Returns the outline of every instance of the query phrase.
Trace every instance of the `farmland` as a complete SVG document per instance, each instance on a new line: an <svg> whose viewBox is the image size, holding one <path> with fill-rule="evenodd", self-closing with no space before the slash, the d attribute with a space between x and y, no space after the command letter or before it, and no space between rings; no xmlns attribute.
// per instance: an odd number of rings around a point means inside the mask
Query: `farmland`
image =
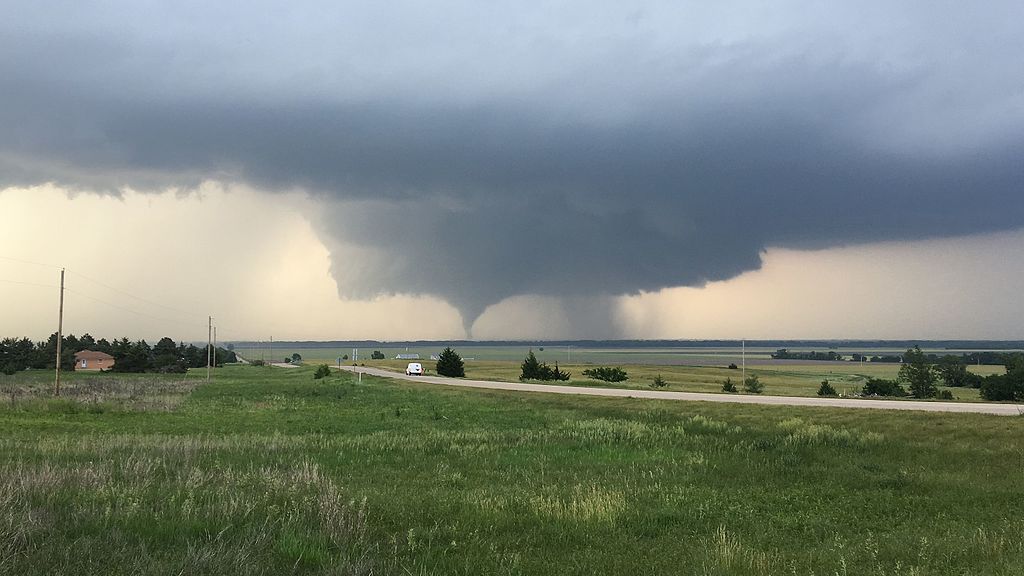
<svg viewBox="0 0 1024 576"><path fill-rule="evenodd" d="M556 349L533 349L539 360L550 363L559 362L560 367L572 373L571 380L560 384L584 386L610 386L620 388L648 388L655 377L660 375L667 385L663 390L689 392L721 392L723 380L730 378L742 388L742 369L728 369L729 364L742 365L743 359L738 348L658 349L569 349L562 347ZM857 395L868 378L896 379L899 363L774 361L768 355L775 350L753 349L746 354L746 375L757 375L765 387L765 394L784 396L814 396L823 380L827 380L843 395ZM466 359L466 377L470 379L505 381L517 381L520 374L520 363L531 347L501 347L475 346L459 350ZM358 364L403 372L407 361L395 359L396 354L419 353L429 374L435 365L428 358L437 351L432 348L410 349L380 347L386 358L382 360L369 359L373 349L360 350ZM281 354L297 352L309 363L322 362L336 365L339 357L346 353L350 357L342 363L351 364L352 350L313 348L280 348ZM630 378L623 382L608 384L584 377L582 371L598 365L623 366ZM948 388L956 400L980 401L978 390L969 388ZM983 376L1006 372L1002 366L969 366L970 371ZM900 353L887 349L872 352L883 353Z"/></svg>
<svg viewBox="0 0 1024 576"><path fill-rule="evenodd" d="M0 573L411 574L1016 574L1024 561L1019 485L1024 467L1024 419L1012 417L808 409L534 395L442 388L341 374L314 381L311 369L225 367L207 385L201 376L70 374L66 398L47 398L48 374L28 372L0 379Z"/></svg>

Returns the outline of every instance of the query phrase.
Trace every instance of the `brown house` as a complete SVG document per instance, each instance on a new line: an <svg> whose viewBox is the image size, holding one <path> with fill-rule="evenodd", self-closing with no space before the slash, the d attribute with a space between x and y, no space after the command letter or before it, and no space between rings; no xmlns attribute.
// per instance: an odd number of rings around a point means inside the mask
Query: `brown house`
<svg viewBox="0 0 1024 576"><path fill-rule="evenodd" d="M75 353L75 370L103 370L111 368L115 362L112 356L103 352L86 350Z"/></svg>

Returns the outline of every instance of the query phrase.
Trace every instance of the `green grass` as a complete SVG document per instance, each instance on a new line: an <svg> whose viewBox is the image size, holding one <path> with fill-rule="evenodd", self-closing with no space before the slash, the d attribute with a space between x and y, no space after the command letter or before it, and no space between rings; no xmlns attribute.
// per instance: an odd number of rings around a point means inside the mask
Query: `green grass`
<svg viewBox="0 0 1024 576"><path fill-rule="evenodd" d="M1024 520L1019 517L1024 456L1024 418L754 406L555 396L447 388L338 374L315 382L311 369L227 367L207 385L199 374L181 377L144 376L111 383L108 375L69 375L68 385L83 391L66 399L47 399L44 373L0 377L0 573L265 574L1020 574L1024 559ZM99 401L89 389L107 390Z"/></svg>
<svg viewBox="0 0 1024 576"><path fill-rule="evenodd" d="M765 386L763 394L783 396L816 396L822 380L828 379L839 393L847 396L858 395L868 378L896 379L900 365L890 364L822 363L809 362L802 364L760 365L746 369L747 376L756 374ZM661 375L668 385L660 390L673 391L719 393L726 378L731 378L738 388L742 389L742 370L723 367L672 365L629 364L619 365L627 371L629 379L623 382L609 383L587 378L581 373L593 364L560 364L560 368L569 371L572 376L568 382L554 382L560 385L638 389L648 389L657 375ZM471 379L516 382L521 373L520 362L510 361L485 360L466 363L466 378ZM403 372L408 361L387 359L383 360L359 360L363 365ZM958 401L981 401L978 390L969 388L950 388L939 386L940 390L949 390ZM1002 366L971 366L969 370L983 375L1006 372ZM433 375L436 362L424 361L423 366L427 374Z"/></svg>

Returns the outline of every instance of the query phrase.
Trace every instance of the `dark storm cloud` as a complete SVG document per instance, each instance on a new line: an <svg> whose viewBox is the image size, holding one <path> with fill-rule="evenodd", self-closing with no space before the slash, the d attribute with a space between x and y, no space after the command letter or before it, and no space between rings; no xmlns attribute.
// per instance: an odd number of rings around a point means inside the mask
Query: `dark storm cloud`
<svg viewBox="0 0 1024 576"><path fill-rule="evenodd" d="M460 308L468 324L489 304L517 293L575 297L626 293L723 279L756 267L766 246L825 247L857 242L924 238L1008 229L1024 225L1024 88L1018 74L1023 45L1005 29L1021 13L1011 5L987 15L946 13L963 27L951 32L880 7L844 23L847 15L807 21L799 6L787 5L793 12L765 33L754 20L704 38L699 19L681 9L648 28L635 28L646 12L602 11L602 18L585 22L533 13L489 38L463 32L483 17L462 5L450 16L455 30L427 30L430 40L407 32L425 30L378 15L363 18L393 25L387 48L366 39L348 17L340 32L317 44L318 24L300 18L295 30L280 31L261 19L212 39L194 31L146 39L152 15L142 15L132 34L102 34L108 24L57 27L57 34L9 25L0 39L0 71L6 79L0 95L0 177L6 185L47 181L100 190L193 185L203 179L242 181L267 190L303 188L323 199L318 227L332 251L333 274L348 296L403 292L438 294ZM267 28L280 54L260 43Z"/></svg>

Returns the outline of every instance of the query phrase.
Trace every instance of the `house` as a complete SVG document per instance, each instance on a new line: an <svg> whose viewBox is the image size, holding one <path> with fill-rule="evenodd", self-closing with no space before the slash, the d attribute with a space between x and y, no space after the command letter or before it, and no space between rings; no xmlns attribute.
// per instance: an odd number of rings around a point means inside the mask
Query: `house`
<svg viewBox="0 0 1024 576"><path fill-rule="evenodd" d="M87 350L83 350L75 353L75 370L104 370L109 369L114 366L115 361L112 356L103 352Z"/></svg>
<svg viewBox="0 0 1024 576"><path fill-rule="evenodd" d="M405 360L415 360L420 359L420 354L398 354L394 359Z"/></svg>

